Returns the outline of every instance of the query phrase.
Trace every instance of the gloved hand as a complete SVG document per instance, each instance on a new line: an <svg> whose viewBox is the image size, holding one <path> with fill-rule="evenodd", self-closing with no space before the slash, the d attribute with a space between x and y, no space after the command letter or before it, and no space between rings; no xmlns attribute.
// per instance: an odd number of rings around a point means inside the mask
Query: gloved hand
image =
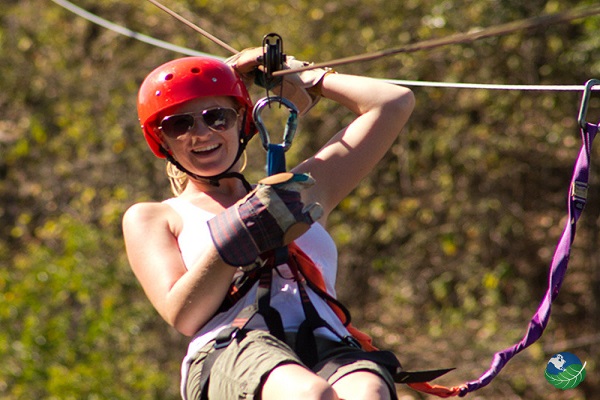
<svg viewBox="0 0 600 400"><path fill-rule="evenodd" d="M317 104L321 97L321 84L324 77L329 73L335 73L331 68L319 68L308 70L282 76L283 80L283 86L279 84L272 87L273 92L277 95L289 99L297 107L300 117L304 115ZM292 70L311 65L312 63L297 60L291 56L287 56L284 66L284 70L290 69Z"/></svg>
<svg viewBox="0 0 600 400"><path fill-rule="evenodd" d="M261 67L263 63L263 49L259 47L255 48L249 48L244 50L226 60L226 63L234 68L242 77L247 87L253 82L272 91L277 95L292 101L299 111L299 115L305 115L313 106L317 104L321 96L320 85L325 75L334 71L329 68L320 68L304 71L297 73L285 75L271 82L267 82L264 72ZM312 64L310 63L296 60L293 56L287 56L284 65L284 69L298 69ZM283 78L283 85L280 83Z"/></svg>
<svg viewBox="0 0 600 400"><path fill-rule="evenodd" d="M225 63L235 69L242 78L247 88L251 86L255 79L256 71L258 67L263 65L263 50L260 46L255 48L251 48L245 49L225 60Z"/></svg>
<svg viewBox="0 0 600 400"><path fill-rule="evenodd" d="M315 180L307 174L280 173L261 180L256 188L240 201L208 221L208 225L211 236L220 256L226 263L236 267L249 265L256 261L261 253L287 245L307 231L310 227L322 214L322 207L317 203L313 203L306 206L301 201L300 191L313 185Z"/></svg>

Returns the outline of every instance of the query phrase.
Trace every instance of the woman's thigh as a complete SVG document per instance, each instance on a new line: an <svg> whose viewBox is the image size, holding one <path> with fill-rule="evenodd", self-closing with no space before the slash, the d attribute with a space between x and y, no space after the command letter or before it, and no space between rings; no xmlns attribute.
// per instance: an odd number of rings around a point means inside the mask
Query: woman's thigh
<svg viewBox="0 0 600 400"><path fill-rule="evenodd" d="M245 333L244 337L235 339L218 357L210 369L210 377L208 385L208 399L235 399L242 398L250 400L259 398L262 387L270 373L281 365L293 364L303 368L299 359L288 345L266 332L256 330ZM199 400L202 389L198 386L201 379L202 368L207 357L213 350L212 345L208 345L199 354L197 358L191 365L187 381L187 398L191 400Z"/></svg>

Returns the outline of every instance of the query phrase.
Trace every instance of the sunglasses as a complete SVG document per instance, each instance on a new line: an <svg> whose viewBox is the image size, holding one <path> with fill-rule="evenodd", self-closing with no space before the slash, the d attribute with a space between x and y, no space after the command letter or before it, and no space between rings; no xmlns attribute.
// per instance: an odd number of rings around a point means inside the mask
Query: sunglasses
<svg viewBox="0 0 600 400"><path fill-rule="evenodd" d="M165 117L160 123L159 128L165 135L171 138L177 138L184 135L192 130L195 126L196 120L200 119L206 127L215 132L222 132L232 128L235 124L238 117L237 111L233 108L219 107L215 107L195 113L178 114Z"/></svg>

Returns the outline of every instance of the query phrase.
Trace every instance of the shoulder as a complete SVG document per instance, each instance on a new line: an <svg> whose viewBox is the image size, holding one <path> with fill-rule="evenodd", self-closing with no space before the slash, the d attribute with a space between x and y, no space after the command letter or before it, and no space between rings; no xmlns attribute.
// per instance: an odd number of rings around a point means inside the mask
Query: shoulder
<svg viewBox="0 0 600 400"><path fill-rule="evenodd" d="M165 203L157 202L141 202L133 205L124 212L122 223L124 231L141 231L162 226L168 226L175 235L179 229L181 218L172 207Z"/></svg>
<svg viewBox="0 0 600 400"><path fill-rule="evenodd" d="M123 217L124 223L133 222L140 222L153 219L165 217L169 212L170 207L166 203L152 202L143 202L134 204L127 209Z"/></svg>

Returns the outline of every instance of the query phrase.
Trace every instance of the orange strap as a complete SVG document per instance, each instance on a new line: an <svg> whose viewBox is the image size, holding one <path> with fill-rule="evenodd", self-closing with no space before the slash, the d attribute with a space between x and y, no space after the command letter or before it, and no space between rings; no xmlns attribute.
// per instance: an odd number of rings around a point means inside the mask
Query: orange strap
<svg viewBox="0 0 600 400"><path fill-rule="evenodd" d="M288 249L290 257L295 257L297 261L298 267L304 278L310 281L311 283L324 292L327 293L326 284L320 271L309 256L306 255L294 242L288 245ZM346 321L346 314L341 310L337 304L327 301L330 307L346 327L349 333L360 343L364 350L369 351L379 350L372 344L372 338L352 325L350 321Z"/></svg>
<svg viewBox="0 0 600 400"><path fill-rule="evenodd" d="M452 387L450 388L438 385L433 385L427 382L421 382L417 383L410 383L406 385L417 391L437 396L441 398L445 398L457 396L461 393L462 386Z"/></svg>

